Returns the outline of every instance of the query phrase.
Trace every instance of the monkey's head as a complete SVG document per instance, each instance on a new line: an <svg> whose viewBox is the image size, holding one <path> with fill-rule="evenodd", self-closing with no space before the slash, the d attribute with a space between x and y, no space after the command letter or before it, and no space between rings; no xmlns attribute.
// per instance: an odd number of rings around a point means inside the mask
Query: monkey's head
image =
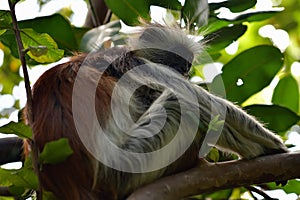
<svg viewBox="0 0 300 200"><path fill-rule="evenodd" d="M152 25L146 27L141 33L139 37L134 39L129 39L129 45L132 49L135 55L146 59L152 62L162 64L168 66L172 69L185 76L187 76L190 69L192 65L194 58L202 51L203 45L201 42L196 42L191 38L186 35L182 30L178 30L174 28L166 27L159 25Z"/></svg>

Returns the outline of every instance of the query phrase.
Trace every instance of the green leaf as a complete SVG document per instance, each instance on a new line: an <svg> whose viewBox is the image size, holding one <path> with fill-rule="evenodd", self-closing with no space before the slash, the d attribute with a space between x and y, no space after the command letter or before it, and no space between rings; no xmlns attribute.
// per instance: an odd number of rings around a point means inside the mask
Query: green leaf
<svg viewBox="0 0 300 200"><path fill-rule="evenodd" d="M278 133L278 132L282 132L286 131L293 125L297 123L300 119L300 118L297 114L290 110L284 107L276 105L251 105L245 107L248 113L256 117L261 121L270 129Z"/></svg>
<svg viewBox="0 0 300 200"><path fill-rule="evenodd" d="M62 16L59 14L53 14L55 15L40 17L28 20L20 21L19 24L20 29L24 29L29 28L39 33L46 33L52 37L55 41L60 49L62 49L70 51L78 50L79 44L77 41L73 28L68 20L67 20Z"/></svg>
<svg viewBox="0 0 300 200"><path fill-rule="evenodd" d="M200 30L203 30L204 33L208 34L216 31L220 29L221 28L229 26L227 25L236 24L241 24L244 22L249 22L260 21L265 20L274 16L278 13L282 11L280 10L273 10L269 11L264 11L252 12L244 14L239 15L236 17L232 19L228 19L224 18L220 19L216 17L211 16L209 19L208 25L201 27Z"/></svg>
<svg viewBox="0 0 300 200"><path fill-rule="evenodd" d="M22 29L21 32L21 36L23 44L25 49L29 48L29 52L27 53L31 58L40 63L51 63L59 60L63 57L64 53L64 51L59 49L55 41L47 34L46 33L40 34L31 29ZM33 46L36 49L40 48L40 46L44 46L44 50L42 54L35 55L38 53L35 51L32 52L30 49L34 49Z"/></svg>
<svg viewBox="0 0 300 200"><path fill-rule="evenodd" d="M37 177L32 169L32 168L23 167L23 168L16 170L12 170L4 169L0 168L0 177L1 177L0 181L0 185L3 186L8 186L21 187L29 189L37 189L38 183Z"/></svg>
<svg viewBox="0 0 300 200"><path fill-rule="evenodd" d="M210 34L206 36L204 40L207 41L208 41L206 45L208 46L207 50L209 51L207 52L217 52L223 49L233 42L235 41L245 33L247 29L247 26L240 24L236 25L234 25L230 27L228 27L222 28L217 31Z"/></svg>
<svg viewBox="0 0 300 200"><path fill-rule="evenodd" d="M0 29L7 29L12 27L12 20L11 16L10 11L4 10L0 10Z"/></svg>
<svg viewBox="0 0 300 200"><path fill-rule="evenodd" d="M288 108L297 113L298 113L299 109L299 91L298 84L294 77L293 78L292 74L281 79L277 85L274 91L272 99L272 102L275 104L287 107Z"/></svg>
<svg viewBox="0 0 300 200"><path fill-rule="evenodd" d="M64 138L61 138L61 139L47 143L44 148L39 157L40 162L44 164L56 164L61 162L67 159L73 152L70 146L69 145L68 139Z"/></svg>
<svg viewBox="0 0 300 200"><path fill-rule="evenodd" d="M194 27L195 26L200 26L205 25L208 19L208 14L209 10L207 1L205 0L186 0L184 5L182 9L182 19L186 22L184 23L188 24L190 29Z"/></svg>
<svg viewBox="0 0 300 200"><path fill-rule="evenodd" d="M226 93L227 98L232 101L240 104L246 100L252 95L258 92L270 84L274 77L283 66L283 55L280 50L272 46L264 45L260 45L247 50L241 53L234 58L223 66L222 71L221 77L223 81L225 87ZM218 87L220 77L216 77L213 81L212 86L212 91L219 91L214 87Z"/></svg>
<svg viewBox="0 0 300 200"><path fill-rule="evenodd" d="M262 11L249 13L241 15L234 20L245 20L245 18L248 22L261 21L268 19L274 16L280 12L282 11L280 10L275 10L271 11Z"/></svg>
<svg viewBox="0 0 300 200"><path fill-rule="evenodd" d="M80 50L84 51L85 52L89 52L101 49L102 48L105 41L112 40L116 37L119 32L121 28L121 24L119 20L115 21L113 21L107 24L94 28L87 32L86 33L83 37L80 46Z"/></svg>
<svg viewBox="0 0 300 200"><path fill-rule="evenodd" d="M1 127L0 128L0 132L4 134L14 134L20 136L18 137L27 138L32 138L32 132L30 127L26 125L22 122L17 122L19 123L13 122L9 122L9 123Z"/></svg>
<svg viewBox="0 0 300 200"><path fill-rule="evenodd" d="M169 9L176 10L180 10L182 8L181 3L177 0L148 0L149 4L151 5L163 7Z"/></svg>
<svg viewBox="0 0 300 200"><path fill-rule="evenodd" d="M209 4L210 8L211 11L216 10L222 7L225 7L229 9L233 12L241 12L243 11L251 8L254 7L257 2L256 0L229 0L225 1L217 3L211 3Z"/></svg>
<svg viewBox="0 0 300 200"><path fill-rule="evenodd" d="M268 187L273 190L277 189L281 189L285 191L286 193L291 194L289 193L294 193L298 194L300 190L300 181L298 180L289 180L287 184L283 187L282 186L278 186L274 183L268 183Z"/></svg>
<svg viewBox="0 0 300 200"><path fill-rule="evenodd" d="M17 197L21 197L22 195L23 193L24 195L25 189L24 187L21 187L13 185L9 187L9 191L12 192L10 193Z"/></svg>
<svg viewBox="0 0 300 200"><path fill-rule="evenodd" d="M218 162L220 157L218 149L214 148L212 148L210 152L208 154L206 158L214 162Z"/></svg>
<svg viewBox="0 0 300 200"><path fill-rule="evenodd" d="M106 5L111 9L113 13L119 17L122 21L128 25L135 25L139 24L139 18L141 18L147 21L150 20L150 16L149 11L150 13L150 7L149 3L145 0L105 0Z"/></svg>

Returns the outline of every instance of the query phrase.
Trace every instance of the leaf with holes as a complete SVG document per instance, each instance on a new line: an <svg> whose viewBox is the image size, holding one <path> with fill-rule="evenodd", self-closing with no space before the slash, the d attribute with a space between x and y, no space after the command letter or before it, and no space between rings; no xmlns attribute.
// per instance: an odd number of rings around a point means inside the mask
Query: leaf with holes
<svg viewBox="0 0 300 200"><path fill-rule="evenodd" d="M270 84L274 77L279 71L282 68L283 64L284 57L280 50L273 46L265 45L260 45L247 50L241 53L234 58L223 66L221 77L224 83L227 98L232 101L241 104L251 96L264 88ZM212 84L212 89L217 86L219 80L215 79Z"/></svg>

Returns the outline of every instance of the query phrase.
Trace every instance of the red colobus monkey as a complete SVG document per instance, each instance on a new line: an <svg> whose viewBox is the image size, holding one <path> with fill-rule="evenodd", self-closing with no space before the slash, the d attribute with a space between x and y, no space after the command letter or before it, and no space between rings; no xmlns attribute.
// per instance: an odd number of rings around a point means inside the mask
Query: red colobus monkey
<svg viewBox="0 0 300 200"><path fill-rule="evenodd" d="M168 28L157 26L147 26L141 33L139 37L130 41L127 47L116 47L91 53L75 56L69 62L58 65L44 73L35 84L33 88L33 110L34 121L32 125L35 142L41 152L47 142L63 138L68 138L73 154L63 162L55 165L49 164L43 166L41 172L42 184L45 189L52 192L60 199L68 200L123 199L139 187L162 177L183 171L196 165L199 155L210 145L238 154L241 158L250 159L258 156L288 151L280 139L243 111L224 99L215 96L185 79L195 56L201 50L201 46L181 32ZM216 120L221 123L211 124Z"/></svg>

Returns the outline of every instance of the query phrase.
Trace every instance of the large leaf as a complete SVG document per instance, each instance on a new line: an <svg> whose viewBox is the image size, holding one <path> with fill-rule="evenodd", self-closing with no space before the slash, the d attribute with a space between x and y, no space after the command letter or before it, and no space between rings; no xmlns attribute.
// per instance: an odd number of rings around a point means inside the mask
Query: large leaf
<svg viewBox="0 0 300 200"><path fill-rule="evenodd" d="M69 145L68 141L69 140L65 138L61 138L61 139L47 143L44 148L39 157L40 162L44 164L56 164L61 162L67 159L73 152Z"/></svg>
<svg viewBox="0 0 300 200"><path fill-rule="evenodd" d="M148 0L149 4L152 5L163 7L169 9L176 10L180 10L182 8L181 3L177 0Z"/></svg>
<svg viewBox="0 0 300 200"><path fill-rule="evenodd" d="M69 21L68 21L62 16L58 14L54 14L54 15L36 18L19 22L19 25L21 29L28 28L30 28L39 33L46 33L50 35L56 42L57 43L59 48L62 49L71 51L74 50L78 50L79 45Z"/></svg>
<svg viewBox="0 0 300 200"><path fill-rule="evenodd" d="M113 13L119 17L122 21L128 25L135 25L139 23L139 18L141 18L145 20L150 20L150 13L149 15L150 9L150 4L145 0L105 0L106 5L111 9Z"/></svg>
<svg viewBox="0 0 300 200"><path fill-rule="evenodd" d="M273 94L272 101L275 104L281 105L286 107L292 110L297 113L298 113L299 108L299 90L297 82L294 78L294 77L290 75L281 79L275 89Z"/></svg>
<svg viewBox="0 0 300 200"><path fill-rule="evenodd" d="M18 137L27 138L31 138L32 136L32 132L30 127L26 125L22 122L17 122L19 123L13 122L11 122L1 127L0 128L0 132L4 134L14 134L20 136Z"/></svg>
<svg viewBox="0 0 300 200"><path fill-rule="evenodd" d="M227 27L220 29L217 31L210 34L205 37L205 41L209 41L205 44L208 46L208 52L217 52L223 49L233 42L235 41L245 33L247 29L247 26L240 24L229 27Z"/></svg>
<svg viewBox="0 0 300 200"><path fill-rule="evenodd" d="M184 5L182 9L182 17L185 22L191 27L188 28L192 28L196 25L197 26L202 26L207 24L209 11L207 0L186 0Z"/></svg>
<svg viewBox="0 0 300 200"><path fill-rule="evenodd" d="M216 10L222 7L225 7L229 9L233 12L241 12L248 9L252 8L256 3L258 1L254 0L228 0L226 1L225 1L217 3L211 3L209 4L210 10Z"/></svg>
<svg viewBox="0 0 300 200"><path fill-rule="evenodd" d="M105 41L112 40L113 40L115 36L119 33L119 31L121 28L121 24L119 20L118 21L114 21L104 25L92 29L85 34L82 39L80 46L80 50L84 51L85 52L89 52L101 49L103 46Z"/></svg>
<svg viewBox="0 0 300 200"><path fill-rule="evenodd" d="M282 132L286 131L293 125L297 123L300 119L300 117L296 114L290 110L284 107L276 105L252 105L250 106L245 107L245 108L249 114L251 114L256 117L261 121L270 129L276 132Z"/></svg>
<svg viewBox="0 0 300 200"><path fill-rule="evenodd" d="M23 44L25 49L29 49L28 55L36 61L40 63L51 63L59 60L63 57L64 53L64 51L59 49L56 43L48 34L44 33L40 34L31 29L22 29L21 32L21 36Z"/></svg>
<svg viewBox="0 0 300 200"><path fill-rule="evenodd" d="M260 91L270 83L281 68L283 64L283 55L280 50L272 46L265 45L261 45L247 50L241 53L229 62L223 66L221 78L223 79L224 84L227 98L232 101L240 104L250 97L252 95ZM220 77L216 77L212 84L212 88L216 87L214 83L218 83Z"/></svg>

